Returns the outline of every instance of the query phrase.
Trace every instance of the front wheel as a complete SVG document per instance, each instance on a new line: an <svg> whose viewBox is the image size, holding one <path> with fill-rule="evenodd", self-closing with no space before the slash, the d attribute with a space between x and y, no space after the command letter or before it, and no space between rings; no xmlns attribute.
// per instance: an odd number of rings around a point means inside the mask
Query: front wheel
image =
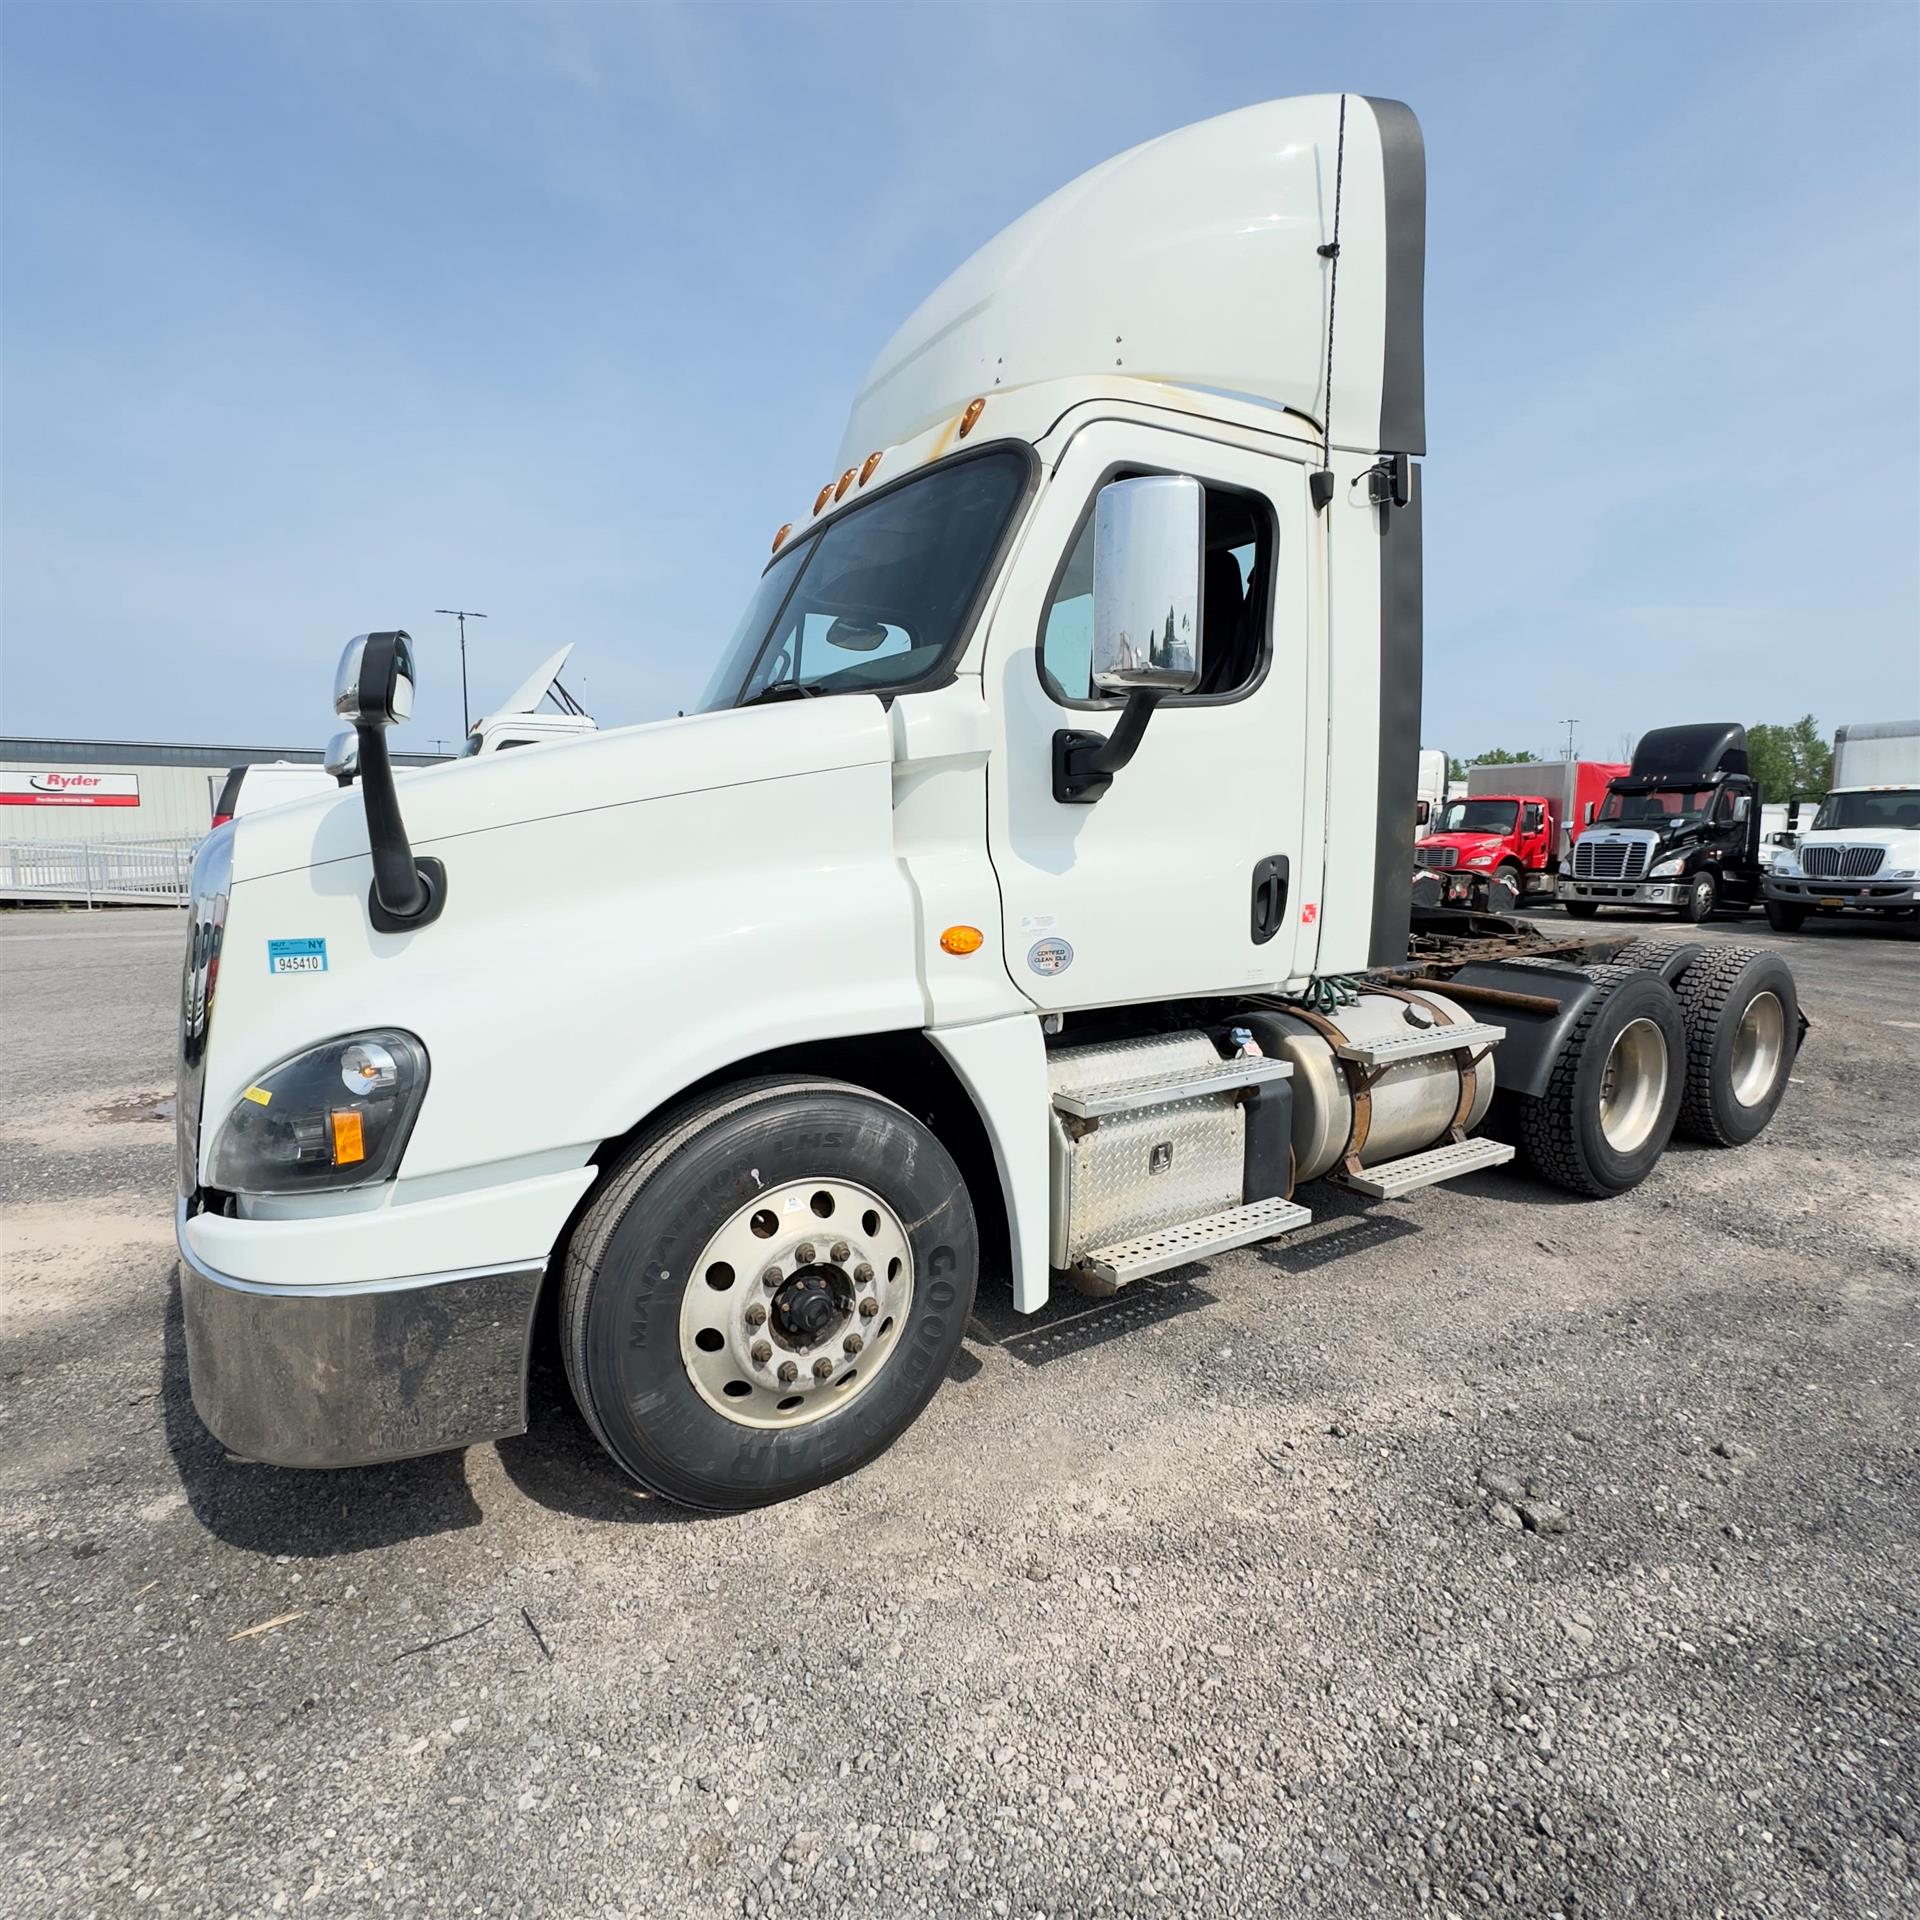
<svg viewBox="0 0 1920 1920"><path fill-rule="evenodd" d="M1599 903L1592 901L1573 899L1567 899L1561 903L1569 916L1578 919L1589 919L1597 916L1600 911Z"/></svg>
<svg viewBox="0 0 1920 1920"><path fill-rule="evenodd" d="M569 1382L589 1425L620 1467L653 1492L689 1507L735 1511L789 1498L859 1469L894 1442L926 1406L959 1347L974 1298L978 1243L971 1201L952 1159L931 1132L895 1104L844 1082L775 1079L729 1087L674 1115L628 1154L572 1236L561 1300L562 1341Z"/></svg>
<svg viewBox="0 0 1920 1920"><path fill-rule="evenodd" d="M1690 881L1680 906L1680 916L1689 923L1698 924L1705 921L1713 912L1717 898L1717 884L1712 872L1701 872Z"/></svg>
<svg viewBox="0 0 1920 1920"><path fill-rule="evenodd" d="M1798 931L1808 916L1808 910L1804 907L1783 901L1769 899L1764 905L1769 928L1776 932L1788 933Z"/></svg>

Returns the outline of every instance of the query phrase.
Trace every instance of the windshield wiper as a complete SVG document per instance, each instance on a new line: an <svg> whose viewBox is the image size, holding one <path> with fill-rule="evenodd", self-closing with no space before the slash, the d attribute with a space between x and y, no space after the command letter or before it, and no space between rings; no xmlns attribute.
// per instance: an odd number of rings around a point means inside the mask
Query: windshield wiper
<svg viewBox="0 0 1920 1920"><path fill-rule="evenodd" d="M817 697L821 690L817 685L790 680L785 680L772 683L738 703L743 708L780 698L793 697Z"/></svg>

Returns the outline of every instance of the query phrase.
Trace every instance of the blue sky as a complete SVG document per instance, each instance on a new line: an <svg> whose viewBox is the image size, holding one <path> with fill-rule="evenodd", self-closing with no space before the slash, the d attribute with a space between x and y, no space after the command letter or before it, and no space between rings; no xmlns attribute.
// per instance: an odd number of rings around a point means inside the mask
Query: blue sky
<svg viewBox="0 0 1920 1920"><path fill-rule="evenodd" d="M0 702L8 731L311 745L325 738L330 670L346 635L399 622L422 644L424 695L407 747L458 735L458 666L446 604L490 613L470 634L476 712L564 639L579 643L572 681L605 723L655 717L695 696L762 563L773 527L804 508L827 473L858 375L898 321L964 254L1073 173L1155 132L1271 95L1345 88L1409 100L1429 141L1426 742L1466 754L1494 744L1555 751L1574 715L1582 751L1605 755L1648 725L1700 717L1840 722L1920 711L1920 19L1912 5L918 6L113 5L11 0L0 11L5 235L0 284Z"/></svg>

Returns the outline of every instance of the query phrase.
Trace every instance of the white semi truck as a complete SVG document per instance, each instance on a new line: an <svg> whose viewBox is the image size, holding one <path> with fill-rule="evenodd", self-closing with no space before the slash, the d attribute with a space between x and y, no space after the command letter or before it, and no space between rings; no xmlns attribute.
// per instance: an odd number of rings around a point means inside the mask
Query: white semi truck
<svg viewBox="0 0 1920 1920"><path fill-rule="evenodd" d="M192 1393L205 1424L236 1454L289 1465L343 1465L464 1445L522 1429L531 1343L555 1339L587 1421L626 1472L676 1502L731 1509L787 1497L864 1465L909 1426L957 1355L983 1260L1027 1313L1066 1280L1098 1293L1302 1226L1320 1180L1381 1201L1513 1158L1577 1194L1615 1195L1646 1176L1676 1128L1727 1145L1758 1134L1780 1101L1803 1026L1787 967L1749 949L1559 938L1463 913L1409 915L1421 668L1423 143L1401 104L1333 95L1273 102L1167 135L1097 168L1033 210L958 269L893 336L858 393L832 474L774 547L694 714L392 780L385 731L411 709L414 663L404 633L364 634L346 649L334 697L359 739L359 788L241 821L209 838L196 867L182 1010L179 1245Z"/></svg>
<svg viewBox="0 0 1920 1920"><path fill-rule="evenodd" d="M1889 917L1910 917L1920 910L1920 720L1849 724L1836 729L1828 790L1810 829L1800 834L1796 846L1773 849L1764 881L1765 908L1770 925L1777 931L1797 931L1809 915L1875 913Z"/></svg>

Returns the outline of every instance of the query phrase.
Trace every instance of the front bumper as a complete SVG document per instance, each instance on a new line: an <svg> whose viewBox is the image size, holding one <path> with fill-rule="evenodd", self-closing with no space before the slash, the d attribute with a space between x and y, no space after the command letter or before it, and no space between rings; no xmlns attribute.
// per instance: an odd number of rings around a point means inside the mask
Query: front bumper
<svg viewBox="0 0 1920 1920"><path fill-rule="evenodd" d="M461 1447L525 1431L528 1351L544 1262L379 1280L326 1284L284 1284L238 1279L209 1267L188 1242L186 1201L180 1202L177 1225L189 1376L194 1407L207 1428L233 1454L281 1466L337 1469Z"/></svg>
<svg viewBox="0 0 1920 1920"><path fill-rule="evenodd" d="M1558 897L1626 905L1668 906L1677 905L1686 893L1685 882L1596 881L1562 876L1558 885Z"/></svg>
<svg viewBox="0 0 1920 1920"><path fill-rule="evenodd" d="M1920 883L1853 879L1811 878L1803 875L1781 876L1768 872L1763 881L1764 898L1813 909L1866 910L1897 909L1920 904Z"/></svg>

